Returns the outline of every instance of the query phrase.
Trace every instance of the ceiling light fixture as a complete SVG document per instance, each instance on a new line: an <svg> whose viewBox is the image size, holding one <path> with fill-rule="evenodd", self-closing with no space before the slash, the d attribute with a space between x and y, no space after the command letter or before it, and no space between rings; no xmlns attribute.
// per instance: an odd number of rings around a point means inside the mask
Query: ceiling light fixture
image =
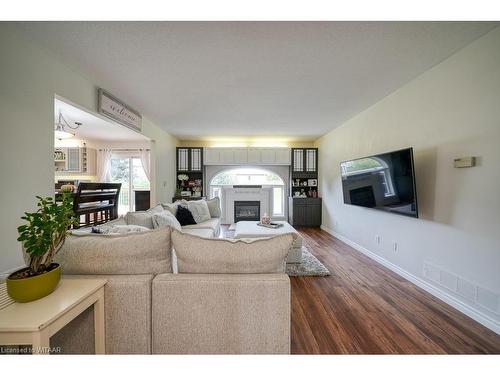
<svg viewBox="0 0 500 375"><path fill-rule="evenodd" d="M55 125L54 134L55 134L55 138L60 140L65 139L71 138L75 136L75 134L66 130L66 126L70 129L75 130L79 128L82 124L83 123L77 122L73 123L77 126L71 126L64 118L61 112L59 112L59 115L58 120Z"/></svg>

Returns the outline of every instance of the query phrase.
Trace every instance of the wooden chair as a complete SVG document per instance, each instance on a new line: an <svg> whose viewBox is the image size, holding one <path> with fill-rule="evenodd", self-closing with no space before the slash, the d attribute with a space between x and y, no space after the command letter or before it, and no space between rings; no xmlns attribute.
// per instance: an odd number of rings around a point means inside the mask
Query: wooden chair
<svg viewBox="0 0 500 375"><path fill-rule="evenodd" d="M78 221L73 227L76 228L98 225L117 218L118 216L118 200L121 187L121 183L80 183L74 197L73 204L73 208Z"/></svg>

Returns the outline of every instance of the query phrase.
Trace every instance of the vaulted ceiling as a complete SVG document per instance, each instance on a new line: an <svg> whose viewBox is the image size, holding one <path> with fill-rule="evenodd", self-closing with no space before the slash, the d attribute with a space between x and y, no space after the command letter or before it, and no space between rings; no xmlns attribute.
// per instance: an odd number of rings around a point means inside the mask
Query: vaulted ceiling
<svg viewBox="0 0 500 375"><path fill-rule="evenodd" d="M315 139L367 108L498 25L494 23L468 22L36 22L19 23L20 28L57 57L132 106L170 133L181 139L201 139L212 136L285 136L303 140Z"/></svg>

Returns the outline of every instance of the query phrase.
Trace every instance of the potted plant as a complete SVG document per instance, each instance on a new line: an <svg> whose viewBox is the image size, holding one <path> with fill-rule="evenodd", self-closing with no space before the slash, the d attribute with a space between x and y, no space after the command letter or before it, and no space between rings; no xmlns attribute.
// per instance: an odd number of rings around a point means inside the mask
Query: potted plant
<svg viewBox="0 0 500 375"><path fill-rule="evenodd" d="M61 268L57 263L53 263L53 259L64 243L68 230L75 221L71 194L63 193L61 202L56 202L52 197L44 198L37 196L38 202L38 211L31 213L27 213L21 218L28 223L18 227L18 241L22 241L24 250L29 258L29 266L16 271L7 277L6 283L9 296L17 302L29 302L43 297L51 293L58 285L61 273Z"/></svg>

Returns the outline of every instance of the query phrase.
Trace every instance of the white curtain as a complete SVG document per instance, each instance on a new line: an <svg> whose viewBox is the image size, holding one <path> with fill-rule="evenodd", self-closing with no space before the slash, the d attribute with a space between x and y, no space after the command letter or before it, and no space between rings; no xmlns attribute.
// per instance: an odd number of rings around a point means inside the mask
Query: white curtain
<svg viewBox="0 0 500 375"><path fill-rule="evenodd" d="M149 181L151 181L150 176L150 151L145 149L141 149L140 152L140 157L145 174Z"/></svg>
<svg viewBox="0 0 500 375"><path fill-rule="evenodd" d="M97 156L97 182L109 182L110 178L111 161L112 155L112 150L99 150Z"/></svg>

